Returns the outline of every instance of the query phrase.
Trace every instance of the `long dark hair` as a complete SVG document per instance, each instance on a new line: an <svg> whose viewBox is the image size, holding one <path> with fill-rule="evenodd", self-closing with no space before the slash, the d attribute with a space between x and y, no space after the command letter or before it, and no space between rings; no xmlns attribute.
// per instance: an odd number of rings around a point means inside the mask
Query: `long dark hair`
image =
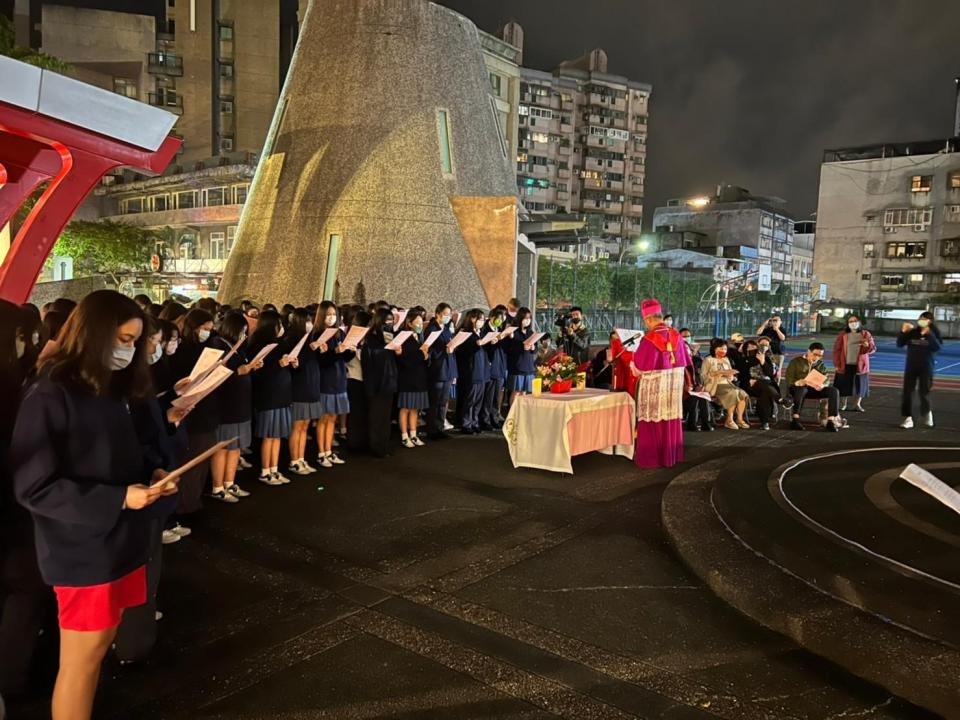
<svg viewBox="0 0 960 720"><path fill-rule="evenodd" d="M334 326L334 327L341 322L341 315L339 307L334 302L327 300L321 302L316 312L314 323L316 328L325 328L327 327L325 318L328 310L332 307L336 312L337 321Z"/></svg>
<svg viewBox="0 0 960 720"><path fill-rule="evenodd" d="M475 330L475 321L484 317L484 311L476 307L465 312L460 322L459 331L464 331L473 333Z"/></svg>
<svg viewBox="0 0 960 720"><path fill-rule="evenodd" d="M23 323L26 313L14 304L5 300L0 300L0 378L17 378L17 384L22 381L21 372L21 364L16 353L16 339L21 336L27 348L30 344L30 338L22 337Z"/></svg>
<svg viewBox="0 0 960 720"><path fill-rule="evenodd" d="M259 350L269 344L277 341L278 335L283 325L279 313L274 310L265 310L260 313L256 329L248 342L250 347Z"/></svg>
<svg viewBox="0 0 960 720"><path fill-rule="evenodd" d="M48 341L55 341L58 337L69 316L60 311L51 309L46 314L41 322L40 335L40 347L45 346Z"/></svg>
<svg viewBox="0 0 960 720"><path fill-rule="evenodd" d="M212 315L207 311L200 308L193 308L187 313L183 323L183 328L181 334L182 341L199 343L198 330L206 323L213 323L214 319Z"/></svg>
<svg viewBox="0 0 960 720"><path fill-rule="evenodd" d="M242 312L238 310L230 310L224 316L219 329L219 333L220 337L227 341L231 346L235 344L246 330L248 326L246 318Z"/></svg>
<svg viewBox="0 0 960 720"><path fill-rule="evenodd" d="M374 311L369 325L371 329L369 335L377 338L382 342L386 343L386 339L384 336L384 329L388 327L392 328L393 316L389 308L381 307Z"/></svg>
<svg viewBox="0 0 960 720"><path fill-rule="evenodd" d="M299 340L307 331L306 325L310 320L310 315L305 308L296 308L289 313L288 327L291 335L291 339Z"/></svg>
<svg viewBox="0 0 960 720"><path fill-rule="evenodd" d="M532 311L528 308L524 306L519 308L516 313L515 318L513 318L513 324L522 329L522 321L528 317L532 318ZM533 332L533 324L531 321L530 331Z"/></svg>
<svg viewBox="0 0 960 720"><path fill-rule="evenodd" d="M111 371L110 364L117 338L117 328L134 319L144 322L144 313L133 300L112 290L98 290L86 296L73 311L61 332L57 349L45 360L41 370L47 372L51 381L82 387L102 396L112 392L123 398L143 398L150 392L151 382L145 350L146 332L142 331L135 344L135 354L130 364L123 370Z"/></svg>
<svg viewBox="0 0 960 720"><path fill-rule="evenodd" d="M175 322L185 315L187 314L187 308L181 304L174 301L170 301L164 305L162 310L159 315L159 319Z"/></svg>

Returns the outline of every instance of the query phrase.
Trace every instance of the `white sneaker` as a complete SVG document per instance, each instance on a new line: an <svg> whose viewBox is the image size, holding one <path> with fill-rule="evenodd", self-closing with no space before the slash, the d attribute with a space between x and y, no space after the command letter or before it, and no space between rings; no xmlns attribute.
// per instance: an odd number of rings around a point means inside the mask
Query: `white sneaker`
<svg viewBox="0 0 960 720"><path fill-rule="evenodd" d="M912 417L905 417L901 423L899 428L906 429L914 429L914 424Z"/></svg>
<svg viewBox="0 0 960 720"><path fill-rule="evenodd" d="M444 422L444 428L443 426L444 431L450 431L455 429L455 426L445 419Z"/></svg>
<svg viewBox="0 0 960 720"><path fill-rule="evenodd" d="M162 535L162 544L166 545L175 543L181 540L181 536L177 534L171 530L163 530Z"/></svg>
<svg viewBox="0 0 960 720"><path fill-rule="evenodd" d="M193 531L189 528L181 525L178 523L170 530L174 533L181 537L189 536Z"/></svg>
<svg viewBox="0 0 960 720"><path fill-rule="evenodd" d="M311 471L306 468L303 460L298 460L289 464L288 469L291 472L302 476L311 474Z"/></svg>
<svg viewBox="0 0 960 720"><path fill-rule="evenodd" d="M300 462L301 466L310 474L317 472L317 468L315 468L307 463L305 459L301 459Z"/></svg>
<svg viewBox="0 0 960 720"><path fill-rule="evenodd" d="M239 498L222 488L220 490L214 491L208 494L208 497L226 503L235 503L239 502Z"/></svg>
<svg viewBox="0 0 960 720"><path fill-rule="evenodd" d="M925 426L929 428L934 427L934 420L932 412L928 412L925 416L924 421Z"/></svg>
<svg viewBox="0 0 960 720"><path fill-rule="evenodd" d="M341 465L345 464L345 461L339 457L337 453L331 453L328 456L329 461L334 465Z"/></svg>
<svg viewBox="0 0 960 720"><path fill-rule="evenodd" d="M321 455L317 459L318 466L322 468L333 468L333 462L329 458L329 456L325 456Z"/></svg>
<svg viewBox="0 0 960 720"><path fill-rule="evenodd" d="M415 446L420 447L426 446L425 445L425 443L417 436L412 436L411 440Z"/></svg>
<svg viewBox="0 0 960 720"><path fill-rule="evenodd" d="M406 437L402 439L402 445L406 448L413 448L417 446L414 443L409 437Z"/></svg>
<svg viewBox="0 0 960 720"><path fill-rule="evenodd" d="M280 481L280 484L290 484L291 480L278 471L274 473L273 472L273 476Z"/></svg>
<svg viewBox="0 0 960 720"><path fill-rule="evenodd" d="M238 498L244 498L249 497L251 493L242 489L238 484L234 483L226 488L227 492L233 495Z"/></svg>
<svg viewBox="0 0 960 720"><path fill-rule="evenodd" d="M248 461L241 455L238 459L238 468L243 469L248 469L252 468L252 464Z"/></svg>
<svg viewBox="0 0 960 720"><path fill-rule="evenodd" d="M259 481L267 485L276 486L284 484L279 478L272 474L262 474L258 477Z"/></svg>
<svg viewBox="0 0 960 720"><path fill-rule="evenodd" d="M159 611L155 611L155 621L159 622L164 617L163 612Z"/></svg>

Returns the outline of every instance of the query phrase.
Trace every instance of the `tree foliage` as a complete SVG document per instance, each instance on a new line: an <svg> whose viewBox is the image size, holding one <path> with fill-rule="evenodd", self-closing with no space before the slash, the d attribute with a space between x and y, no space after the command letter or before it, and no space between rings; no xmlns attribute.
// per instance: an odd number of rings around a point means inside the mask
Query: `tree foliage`
<svg viewBox="0 0 960 720"><path fill-rule="evenodd" d="M64 73L70 69L70 65L62 60L30 48L17 47L15 43L15 29L9 18L0 13L0 55L6 56L28 64L57 72Z"/></svg>
<svg viewBox="0 0 960 720"><path fill-rule="evenodd" d="M74 221L67 226L54 246L53 255L72 257L74 261L74 273L79 276L102 274L109 275L115 284L119 285L121 277L126 274L142 272L147 269L158 238L157 234L140 227L108 221L95 222Z"/></svg>

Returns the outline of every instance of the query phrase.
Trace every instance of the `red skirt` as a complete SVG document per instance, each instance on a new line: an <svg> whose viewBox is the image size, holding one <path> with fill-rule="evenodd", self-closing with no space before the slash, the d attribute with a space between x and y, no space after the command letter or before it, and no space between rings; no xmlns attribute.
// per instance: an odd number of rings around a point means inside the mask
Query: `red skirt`
<svg viewBox="0 0 960 720"><path fill-rule="evenodd" d="M58 600L60 629L91 632L105 630L119 626L122 610L144 604L146 600L146 570L144 565L124 576L111 582L90 586L77 587L53 586Z"/></svg>

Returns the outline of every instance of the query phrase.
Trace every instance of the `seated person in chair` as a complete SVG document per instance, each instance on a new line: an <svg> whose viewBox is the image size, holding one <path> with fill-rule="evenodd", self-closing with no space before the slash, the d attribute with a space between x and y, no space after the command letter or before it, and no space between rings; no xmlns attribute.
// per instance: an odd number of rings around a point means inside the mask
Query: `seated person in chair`
<svg viewBox="0 0 960 720"><path fill-rule="evenodd" d="M744 418L747 396L745 392L735 384L737 373L727 356L727 342L720 338L714 338L710 344L710 355L703 360L701 371L701 378L705 390L720 403L726 412L725 427L731 430L748 429L749 425Z"/></svg>
<svg viewBox="0 0 960 720"><path fill-rule="evenodd" d="M710 403L707 399L694 396L685 390L683 402L684 412L687 431L714 431ZM687 328L682 328L679 334L687 344L691 363L684 369L687 376L686 386L695 392L703 392L703 387L700 374L703 360L699 352L699 345L693 342L691 331Z"/></svg>
<svg viewBox="0 0 960 720"><path fill-rule="evenodd" d="M756 399L756 410L763 430L769 430L770 424L774 418L775 405L780 399L780 393L774 378L774 366L771 358L759 349L757 341L750 339L743 344L739 360L736 366L738 373L740 386L752 397Z"/></svg>
<svg viewBox="0 0 960 720"><path fill-rule="evenodd" d="M806 353L793 359L786 369L786 381L793 400L793 416L791 428L797 430L805 429L800 420L800 411L806 398L826 399L828 403L827 417L822 423L827 431L836 432L848 424L839 416L839 406L840 398L839 391L826 380L820 390L808 384L807 378L813 369L826 377L827 372L824 360L824 346L818 342L814 342L809 347Z"/></svg>

